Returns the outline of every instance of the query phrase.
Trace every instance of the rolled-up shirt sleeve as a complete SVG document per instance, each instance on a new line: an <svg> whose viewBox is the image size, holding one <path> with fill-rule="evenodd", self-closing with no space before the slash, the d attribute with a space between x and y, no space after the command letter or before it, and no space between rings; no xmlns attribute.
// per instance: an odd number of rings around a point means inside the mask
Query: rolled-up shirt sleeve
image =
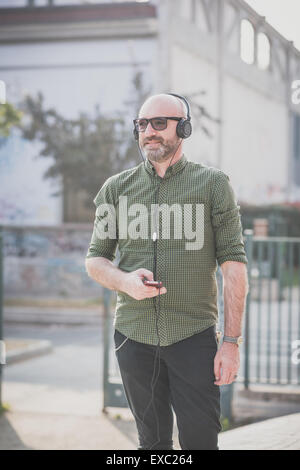
<svg viewBox="0 0 300 470"><path fill-rule="evenodd" d="M115 259L118 242L118 232L116 212L116 196L112 176L104 184L96 196L93 201L96 207L93 231L86 258L99 257L104 257L112 261Z"/></svg>
<svg viewBox="0 0 300 470"><path fill-rule="evenodd" d="M229 178L225 173L220 170L216 172L215 181L212 198L211 216L213 229L215 238L216 258L219 265L227 261L236 261L246 263L248 262L245 251L240 213L240 207L237 203L233 189L230 183Z"/></svg>

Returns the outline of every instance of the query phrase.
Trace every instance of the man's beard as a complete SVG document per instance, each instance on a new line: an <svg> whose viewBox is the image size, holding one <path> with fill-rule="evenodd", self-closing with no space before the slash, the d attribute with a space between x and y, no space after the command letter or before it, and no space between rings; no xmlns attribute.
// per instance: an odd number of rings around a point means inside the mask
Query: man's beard
<svg viewBox="0 0 300 470"><path fill-rule="evenodd" d="M176 150L177 147L178 149L178 144L180 139L179 138L175 141L166 141L162 142L161 140L152 139L143 144L143 149L148 159L155 162L162 162L168 160L168 159ZM152 142L159 142L159 146L157 148L153 149L147 148L149 147L145 144L147 143L151 143Z"/></svg>

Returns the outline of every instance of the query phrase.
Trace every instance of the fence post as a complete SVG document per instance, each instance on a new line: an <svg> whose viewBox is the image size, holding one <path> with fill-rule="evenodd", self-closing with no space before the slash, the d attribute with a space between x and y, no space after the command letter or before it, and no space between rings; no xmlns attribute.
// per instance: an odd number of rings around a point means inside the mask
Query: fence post
<svg viewBox="0 0 300 470"><path fill-rule="evenodd" d="M224 385L220 386L220 396L221 414L222 418L227 419L230 424L233 418L232 413L232 405L234 382L228 385ZM218 297L219 321L219 328L224 334L224 308L223 285L223 279L222 272L220 267L218 267L217 272Z"/></svg>
<svg viewBox="0 0 300 470"><path fill-rule="evenodd" d="M102 411L106 413L106 408L108 401L109 403L108 397L109 393L108 388L109 364L110 339L110 313L111 293L110 289L103 288L103 295L104 317L103 342L104 351L103 364L103 406Z"/></svg>
<svg viewBox="0 0 300 470"><path fill-rule="evenodd" d="M0 228L0 411L1 413L3 407L2 402L2 353L3 347L2 349L3 335L3 231L1 225ZM5 355L5 350L4 353Z"/></svg>
<svg viewBox="0 0 300 470"><path fill-rule="evenodd" d="M246 301L245 322L245 346L244 351L245 355L244 370L244 385L247 390L249 386L249 364L250 356L249 358L250 342L250 313L251 279L252 260L253 252L253 230L248 229L244 231L245 239L245 248L246 254L248 261L248 270L249 290Z"/></svg>

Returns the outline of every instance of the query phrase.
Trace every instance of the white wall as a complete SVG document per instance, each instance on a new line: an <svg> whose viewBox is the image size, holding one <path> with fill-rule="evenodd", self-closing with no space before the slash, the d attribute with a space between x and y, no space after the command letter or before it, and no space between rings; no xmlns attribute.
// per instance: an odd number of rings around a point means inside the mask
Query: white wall
<svg viewBox="0 0 300 470"><path fill-rule="evenodd" d="M288 163L289 147L287 107L275 97L267 96L228 74L224 74L223 83L223 105L222 156L220 168L228 174L239 200L257 204L279 202L286 199L286 187L288 179ZM206 89L207 95L198 99L214 117L218 117L219 110L218 77L217 67L213 64L177 45L172 45L172 88L179 93L193 93L201 89ZM213 135L211 140L197 130L195 122L193 136L185 142L185 149L189 159L218 167L218 147L219 131L218 124L208 123L204 120Z"/></svg>
<svg viewBox="0 0 300 470"><path fill-rule="evenodd" d="M44 94L46 107L54 107L67 118L76 117L80 111L92 113L96 104L100 104L100 109L104 113L117 115L126 109L124 103L133 97L132 79L136 69L131 63L136 62L144 73L145 86L149 87L154 80L153 60L156 56L156 43L154 39L140 38L142 39L94 40L44 43L0 44L1 63L0 68L0 78L7 83L7 101L17 103L27 93L35 95L39 90ZM0 150L1 171L0 182L0 223L56 224L62 221L61 199L51 197L53 183L42 178L49 164L45 159L33 160L38 150L30 143L23 143L15 136L8 144ZM135 117L128 115L128 123ZM29 182L32 189L28 191ZM24 211L25 205L28 210Z"/></svg>
<svg viewBox="0 0 300 470"><path fill-rule="evenodd" d="M153 81L152 60L155 55L155 41L148 39L123 40L74 41L30 44L6 45L0 45L1 64L0 69L1 77L9 84L15 84L17 94L19 99L24 92L34 93L38 90L42 90L45 94L47 105L54 106L68 117L76 115L80 110L87 111L92 109L96 103L100 104L104 112L111 112L120 108L129 97L131 86L130 82L135 69L132 63L136 61L145 73L145 80L149 83Z"/></svg>
<svg viewBox="0 0 300 470"><path fill-rule="evenodd" d="M240 200L256 203L263 203L282 202L286 197L286 186L288 179L288 157L289 153L287 108L283 104L260 93L227 75L224 80L224 115L223 168L230 176Z"/></svg>
<svg viewBox="0 0 300 470"><path fill-rule="evenodd" d="M178 45L174 44L171 49L172 81L172 88L175 93L182 94L191 94L205 89L206 95L198 97L195 101L206 108L214 117L218 117L218 92L217 71L213 64L203 60L198 56ZM204 118L203 123L209 130L214 137L210 138L200 131L192 112L193 133L191 138L184 142L184 146L188 159L197 162L201 162L215 167L217 159L217 147L218 125L211 122Z"/></svg>

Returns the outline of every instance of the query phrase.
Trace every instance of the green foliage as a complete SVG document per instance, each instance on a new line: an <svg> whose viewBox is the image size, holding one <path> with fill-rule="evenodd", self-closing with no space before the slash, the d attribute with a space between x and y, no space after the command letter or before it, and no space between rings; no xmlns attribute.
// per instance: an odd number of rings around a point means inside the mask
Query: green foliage
<svg viewBox="0 0 300 470"><path fill-rule="evenodd" d="M10 411L10 405L7 403L4 403L0 404L0 415L4 413L5 412Z"/></svg>
<svg viewBox="0 0 300 470"><path fill-rule="evenodd" d="M10 103L0 104L0 146L4 144L6 139L9 135L12 127L16 126L20 123L22 116L22 112L18 110Z"/></svg>
<svg viewBox="0 0 300 470"><path fill-rule="evenodd" d="M299 206L286 203L286 204L263 205L259 206L241 204L241 218L243 229L253 229L253 222L255 218L267 218L269 225L269 236L279 236L300 237L300 208Z"/></svg>
<svg viewBox="0 0 300 470"><path fill-rule="evenodd" d="M221 422L222 432L229 431L227 430L231 429L231 425L229 419L227 418L225 418L221 416Z"/></svg>
<svg viewBox="0 0 300 470"><path fill-rule="evenodd" d="M40 153L41 157L53 157L53 163L45 174L45 178L56 178L60 175L67 186L75 191L84 190L90 197L95 195L108 177L136 164L138 160L136 154L128 152L129 133L124 118L112 118L103 116L100 111L99 106L95 106L95 112L93 116L81 112L77 119L66 119L53 108L45 109L43 96L40 92L36 98L28 96L23 103L24 114L27 118L21 127L24 139L40 141L43 145Z"/></svg>
<svg viewBox="0 0 300 470"><path fill-rule="evenodd" d="M299 271L299 266L284 266L281 270L280 274L280 278L281 286L284 287L293 287L291 286L298 287L299 285L299 276L300 278Z"/></svg>

